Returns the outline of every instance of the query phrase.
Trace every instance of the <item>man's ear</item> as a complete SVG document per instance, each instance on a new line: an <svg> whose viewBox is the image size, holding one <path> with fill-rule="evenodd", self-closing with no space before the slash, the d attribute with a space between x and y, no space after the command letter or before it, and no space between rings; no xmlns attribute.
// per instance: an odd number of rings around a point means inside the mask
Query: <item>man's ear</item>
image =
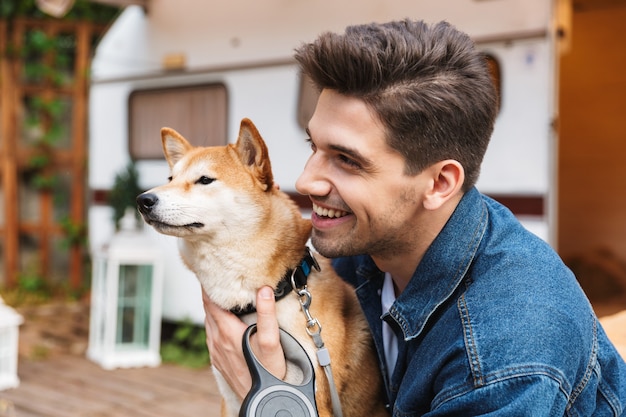
<svg viewBox="0 0 626 417"><path fill-rule="evenodd" d="M432 182L431 186L427 191L424 200L424 207L429 210L436 210L452 199L460 194L462 189L465 177L463 167L458 161L450 159L438 162L427 168L431 174Z"/></svg>

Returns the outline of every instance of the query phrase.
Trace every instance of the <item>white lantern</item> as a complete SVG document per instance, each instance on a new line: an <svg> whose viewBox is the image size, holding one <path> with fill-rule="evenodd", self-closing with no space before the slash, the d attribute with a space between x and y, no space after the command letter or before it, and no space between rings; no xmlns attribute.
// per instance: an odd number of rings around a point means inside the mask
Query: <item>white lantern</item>
<svg viewBox="0 0 626 417"><path fill-rule="evenodd" d="M17 387L19 384L19 379L17 373L18 351L18 341L19 325L23 323L23 318L13 309L3 303L2 299L0 299L0 390Z"/></svg>
<svg viewBox="0 0 626 417"><path fill-rule="evenodd" d="M89 343L87 353L87 357L106 369L125 367L157 366L161 363L160 342L163 278L163 258L159 251L146 234L138 230L134 210L129 209L121 221L120 231L114 235L108 247L93 254L93 265Z"/></svg>

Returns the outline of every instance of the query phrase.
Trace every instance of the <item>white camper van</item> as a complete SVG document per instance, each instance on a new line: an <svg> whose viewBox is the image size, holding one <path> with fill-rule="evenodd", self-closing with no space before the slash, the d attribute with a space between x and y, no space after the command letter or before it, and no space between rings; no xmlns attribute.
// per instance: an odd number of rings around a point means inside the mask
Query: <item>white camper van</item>
<svg viewBox="0 0 626 417"><path fill-rule="evenodd" d="M568 26L568 2L537 0L381 0L293 2L270 0L219 2L182 0L152 2L147 10L134 5L126 8L101 41L93 61L89 118L89 186L94 196L103 195L111 188L115 177L133 159L139 172L141 187L147 189L165 182L170 172L162 156L159 129L163 126L173 127L196 144L223 144L236 138L240 120L246 116L254 121L268 145L276 180L283 190L295 193L294 184L310 152L305 140L303 121L311 111L311 103L292 57L292 50L302 42L313 40L322 30L340 31L349 24L417 17L430 22L446 20L470 34L493 62L501 93L501 106L492 140L485 159L478 188L509 206L528 228L552 244L555 240L552 218L555 209L554 182L557 49L567 41L567 36L556 37ZM160 235L146 228L165 254L164 318L170 320L189 319L200 324L204 319L199 284L179 259L174 238ZM89 238L92 249L107 243L114 232L111 208L96 196L89 209Z"/></svg>

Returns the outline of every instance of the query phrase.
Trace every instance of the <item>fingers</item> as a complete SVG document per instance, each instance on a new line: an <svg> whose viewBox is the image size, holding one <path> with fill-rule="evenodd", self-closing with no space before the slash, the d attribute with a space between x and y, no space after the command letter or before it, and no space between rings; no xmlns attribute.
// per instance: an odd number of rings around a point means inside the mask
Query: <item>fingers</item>
<svg viewBox="0 0 626 417"><path fill-rule="evenodd" d="M286 371L286 365L283 351L280 342L280 338L278 324L276 314L275 302L273 290L269 287L262 287L257 294L257 332L251 339L251 343L254 353L268 371L280 379L284 378Z"/></svg>
<svg viewBox="0 0 626 417"><path fill-rule="evenodd" d="M212 365L217 369L236 394L242 399L246 396L251 387L251 377L243 355L242 346L242 338L247 325L241 321L238 317L214 304L207 296L203 293L203 305L206 313L205 326L207 337L206 342L210 353Z"/></svg>
<svg viewBox="0 0 626 417"><path fill-rule="evenodd" d="M203 304L206 316L205 325L207 337L206 341L211 357L211 363L222 375L231 388L243 399L251 389L251 376L243 356L242 343L242 338L247 325L231 312L222 309L210 300L208 296L203 291ZM286 371L286 363L281 345L273 290L269 287L262 287L257 294L257 332L251 337L250 344L255 355L267 370L278 378L284 378Z"/></svg>
<svg viewBox="0 0 626 417"><path fill-rule="evenodd" d="M268 348L276 347L279 343L278 325L276 317L274 293L270 287L263 287L258 291L257 298L257 318L258 344L263 348L267 347Z"/></svg>

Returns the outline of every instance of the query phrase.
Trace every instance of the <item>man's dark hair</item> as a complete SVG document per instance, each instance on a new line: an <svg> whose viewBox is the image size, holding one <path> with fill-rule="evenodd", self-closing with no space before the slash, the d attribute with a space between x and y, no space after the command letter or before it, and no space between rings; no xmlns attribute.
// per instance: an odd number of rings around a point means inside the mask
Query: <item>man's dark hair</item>
<svg viewBox="0 0 626 417"><path fill-rule="evenodd" d="M388 145L406 157L406 174L415 175L431 164L447 159L459 160L465 171L464 191L471 188L477 181L483 157L491 135L497 111L496 92L483 54L477 50L469 37L444 21L430 26L422 21L403 20L388 23L351 26L346 29L344 34L322 33L315 42L300 46L294 54L304 74L308 75L319 90L331 89L345 95L359 98L372 108L385 127Z"/></svg>

